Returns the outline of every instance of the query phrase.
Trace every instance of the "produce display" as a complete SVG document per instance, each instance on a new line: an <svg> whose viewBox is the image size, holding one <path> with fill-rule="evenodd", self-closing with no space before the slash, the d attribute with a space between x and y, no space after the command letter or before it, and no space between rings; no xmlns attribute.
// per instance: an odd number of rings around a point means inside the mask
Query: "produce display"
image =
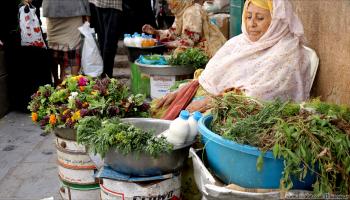
<svg viewBox="0 0 350 200"><path fill-rule="evenodd" d="M175 55L174 54L169 58L168 63L171 65L175 65L192 66L196 69L200 68L204 68L207 63L209 60L208 56L201 50L197 48L187 48L186 50Z"/></svg>
<svg viewBox="0 0 350 200"><path fill-rule="evenodd" d="M326 193L335 194L350 194L350 111L349 107L322 102L318 99L314 99L304 103L299 104L277 100L269 102L260 102L252 98L230 92L221 97L216 98L212 112L214 118L211 125L211 130L227 139L232 140L238 143L250 145L258 148L264 152L271 150L275 158L284 158L284 170L281 181L281 188L287 190L293 187L291 176L299 178L299 180L303 180L308 172L313 172L316 176L316 180L313 185L313 189L316 194L321 195ZM263 154L257 160L257 171L261 170L263 165Z"/></svg>
<svg viewBox="0 0 350 200"><path fill-rule="evenodd" d="M117 116L120 117L149 117L149 104L145 102L145 96L140 94L134 95L129 95L128 88L116 79L106 77L102 79L93 79L90 77L81 75L69 77L56 88L49 85L39 87L38 91L32 95L28 108L31 111L32 121L39 124L41 128L48 132L49 131L56 127L61 128L65 127L70 128L74 128L75 124L82 118L86 116L111 117Z"/></svg>
<svg viewBox="0 0 350 200"><path fill-rule="evenodd" d="M78 143L82 144L88 147L91 152L99 154L104 157L108 151L112 148L114 148L120 152L125 155L131 152L134 152L138 154L145 153L153 157L156 157L162 153L170 152L172 150L173 146L166 141L165 137L155 137L153 133L149 131L145 131L130 124L124 123L118 118L101 119L95 116L88 116L78 122L77 129L77 139Z"/></svg>

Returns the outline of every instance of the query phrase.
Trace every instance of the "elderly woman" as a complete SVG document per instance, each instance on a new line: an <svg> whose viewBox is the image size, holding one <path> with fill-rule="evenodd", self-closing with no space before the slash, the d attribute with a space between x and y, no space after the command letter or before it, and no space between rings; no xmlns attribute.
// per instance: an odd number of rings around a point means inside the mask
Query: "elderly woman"
<svg viewBox="0 0 350 200"><path fill-rule="evenodd" d="M151 26L147 24L142 27L143 32L150 34L154 34L158 36L161 41L166 42L169 48L176 48L175 51L180 51L188 47L193 47L202 49L206 52L209 57L212 57L216 52L227 40L216 26L210 23L206 12L202 8L199 4L193 3L193 0L167 0L169 7L171 11L175 16L175 20L171 28L167 30L156 30Z"/></svg>
<svg viewBox="0 0 350 200"><path fill-rule="evenodd" d="M291 4L288 0L247 0L244 7L242 27L242 34L232 38L222 47L208 63L206 67L197 80L192 81L187 88L169 94L160 100L157 105L157 108L170 106L162 117L166 119L171 119L179 113L174 111L174 106L181 110L185 108L190 111L199 110L206 110L211 101L211 95L217 95L233 88L243 91L246 95L255 97L264 100L271 100L277 98L284 100L303 101L309 97L310 80L309 76L309 60L303 47L304 35L303 27L299 19L293 12ZM185 93L191 99L196 92L190 93L191 92L183 93L188 88L198 92L201 91L206 93L205 97L197 101L192 101L191 105L187 105L189 101L185 101L183 97ZM198 90L194 90L197 86L200 85Z"/></svg>

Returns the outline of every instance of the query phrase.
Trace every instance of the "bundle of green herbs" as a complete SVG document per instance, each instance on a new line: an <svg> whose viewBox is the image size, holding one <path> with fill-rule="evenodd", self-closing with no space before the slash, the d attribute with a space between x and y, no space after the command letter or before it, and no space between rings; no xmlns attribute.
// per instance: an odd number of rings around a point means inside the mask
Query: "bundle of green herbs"
<svg viewBox="0 0 350 200"><path fill-rule="evenodd" d="M86 146L95 154L100 154L103 158L109 150L114 149L125 155L132 152L137 154L144 153L156 158L163 153L168 153L174 148L171 144L167 142L164 137L155 137L152 131L145 131L128 123L124 123L117 117L105 119L101 119L95 116L89 116L80 120L77 125L77 142Z"/></svg>
<svg viewBox="0 0 350 200"><path fill-rule="evenodd" d="M175 55L171 55L171 56L168 61L169 64L172 65L192 66L196 69L200 68L204 68L205 66L209 60L208 56L205 53L205 52L197 48L187 48L186 50Z"/></svg>
<svg viewBox="0 0 350 200"><path fill-rule="evenodd" d="M277 100L269 102L258 102L252 98L232 93L228 93L221 97L216 98L212 112L214 118L210 127L212 131L230 140L240 143L257 147L263 152L257 160L257 170L262 170L264 152L271 150L275 158L284 158L284 169L281 181L281 189L287 190L294 187L290 177L296 177L303 181L309 171L317 176L313 186L314 191L318 196L326 193L335 194L350 194L350 111L349 107L322 102L318 99L311 100L302 104L298 104Z"/></svg>

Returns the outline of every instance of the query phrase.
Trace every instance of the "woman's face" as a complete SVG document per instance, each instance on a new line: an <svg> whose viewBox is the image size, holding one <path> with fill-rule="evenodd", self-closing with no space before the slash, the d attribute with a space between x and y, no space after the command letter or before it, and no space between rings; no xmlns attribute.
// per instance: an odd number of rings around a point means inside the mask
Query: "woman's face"
<svg viewBox="0 0 350 200"><path fill-rule="evenodd" d="M270 11L259 7L254 5L255 4L250 3L248 6L245 18L245 24L249 39L254 42L259 40L264 34L268 29L271 22L271 16Z"/></svg>

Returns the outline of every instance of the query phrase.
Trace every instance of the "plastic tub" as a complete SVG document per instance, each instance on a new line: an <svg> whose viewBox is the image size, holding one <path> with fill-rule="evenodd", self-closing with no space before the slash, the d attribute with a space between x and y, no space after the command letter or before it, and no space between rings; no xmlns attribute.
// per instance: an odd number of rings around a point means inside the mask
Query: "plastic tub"
<svg viewBox="0 0 350 200"><path fill-rule="evenodd" d="M257 159L261 153L261 151L254 147L247 145L242 145L232 141L225 139L207 128L210 124L213 118L212 116L205 116L200 119L198 123L199 132L201 133L202 142L205 146L208 164L214 174L226 184L232 183L247 188L277 189L280 185L280 181L284 167L283 163L283 159L274 159L273 155L271 151L266 152L264 157L262 170L258 173L256 166ZM297 181L293 181L294 189L310 189L315 177L310 174L308 174L303 182Z"/></svg>

